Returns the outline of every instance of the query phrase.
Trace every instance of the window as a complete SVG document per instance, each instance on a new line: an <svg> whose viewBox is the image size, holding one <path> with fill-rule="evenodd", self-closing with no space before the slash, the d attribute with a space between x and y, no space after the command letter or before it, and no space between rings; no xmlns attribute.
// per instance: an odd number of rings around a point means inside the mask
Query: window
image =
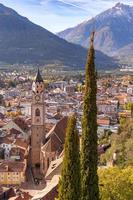
<svg viewBox="0 0 133 200"><path fill-rule="evenodd" d="M36 120L37 124L40 120L38 119Z"/></svg>
<svg viewBox="0 0 133 200"><path fill-rule="evenodd" d="M35 112L36 117L37 116L40 116L40 110L37 108Z"/></svg>

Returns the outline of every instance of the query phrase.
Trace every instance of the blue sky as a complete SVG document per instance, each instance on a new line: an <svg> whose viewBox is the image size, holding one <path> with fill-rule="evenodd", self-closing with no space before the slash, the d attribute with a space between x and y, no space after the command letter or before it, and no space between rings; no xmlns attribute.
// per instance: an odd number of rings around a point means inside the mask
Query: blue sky
<svg viewBox="0 0 133 200"><path fill-rule="evenodd" d="M14 9L22 15L28 18L33 22L40 25L54 33L76 25L82 22L83 21L91 18L103 11L115 5L119 0L0 0L0 3L2 3L6 6L10 7ZM124 3L133 6L133 0L121 0L121 3Z"/></svg>

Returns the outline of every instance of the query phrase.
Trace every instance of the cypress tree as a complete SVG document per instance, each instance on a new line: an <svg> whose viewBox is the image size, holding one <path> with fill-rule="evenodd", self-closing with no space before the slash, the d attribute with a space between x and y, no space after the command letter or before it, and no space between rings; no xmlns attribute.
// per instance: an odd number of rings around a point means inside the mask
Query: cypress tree
<svg viewBox="0 0 133 200"><path fill-rule="evenodd" d="M80 166L79 147L79 139L78 132L76 128L76 118L75 114L69 118L68 125L66 133L65 145L64 152L64 156L62 169L61 176L59 183L59 195L58 200L79 200L80 192Z"/></svg>
<svg viewBox="0 0 133 200"><path fill-rule="evenodd" d="M98 159L98 155L97 148L98 150L97 137L97 107L96 103L97 85L96 81L97 77L97 73L96 73L94 60L95 58L95 52L93 42L94 44L94 31L91 36L90 46L87 59L86 66L85 85L85 89L84 102L83 109L82 130L82 135L81 156L81 182L82 186L81 199L84 200L99 200L99 193L98 178L97 171Z"/></svg>

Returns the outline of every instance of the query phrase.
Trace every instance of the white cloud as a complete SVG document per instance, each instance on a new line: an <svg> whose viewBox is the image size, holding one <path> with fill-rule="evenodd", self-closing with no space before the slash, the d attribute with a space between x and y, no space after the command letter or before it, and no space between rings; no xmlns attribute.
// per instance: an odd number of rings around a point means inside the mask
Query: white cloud
<svg viewBox="0 0 133 200"><path fill-rule="evenodd" d="M70 0L66 1L68 0L64 1L66 0L57 0L60 2L64 3L64 4L72 6L82 10L87 11L86 7L85 9L83 5L83 8L82 5L79 3L81 2L72 1L68 1Z"/></svg>
<svg viewBox="0 0 133 200"><path fill-rule="evenodd" d="M103 11L115 5L119 0L0 0L0 3L2 3L14 9L19 13L24 16L28 17L30 20L40 25L53 32L55 32L60 31L69 27L75 26L83 21L91 18ZM133 0L121 0L121 4L122 3L133 5Z"/></svg>

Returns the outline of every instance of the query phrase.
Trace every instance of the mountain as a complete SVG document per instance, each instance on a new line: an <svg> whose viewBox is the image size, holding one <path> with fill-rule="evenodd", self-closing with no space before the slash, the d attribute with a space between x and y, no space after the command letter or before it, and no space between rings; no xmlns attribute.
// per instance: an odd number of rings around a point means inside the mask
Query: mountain
<svg viewBox="0 0 133 200"><path fill-rule="evenodd" d="M116 56L117 60L119 60L119 64L120 64L132 67L133 65L133 43L129 43L131 44L124 46L124 47L119 49Z"/></svg>
<svg viewBox="0 0 133 200"><path fill-rule="evenodd" d="M80 24L73 28L68 29L59 33L58 32L58 36L65 39L70 42L77 44L79 44L85 47L89 46L88 45L88 37L95 26L96 33L95 44L96 49L101 51L109 55L117 55L118 52L119 54L119 50L122 49L133 42L133 7L119 3L117 3L114 7L103 12L92 19L84 22Z"/></svg>
<svg viewBox="0 0 133 200"><path fill-rule="evenodd" d="M121 47L118 51L118 54L121 56L127 56L132 54L133 56L133 42L127 45L122 48Z"/></svg>
<svg viewBox="0 0 133 200"><path fill-rule="evenodd" d="M41 64L54 63L62 63L66 65L78 66L83 65L85 56L86 54L86 50L77 45L71 44L51 33L45 29L31 22L26 18L21 16L13 10L4 6L4 5L0 4L0 61L4 62L13 63Z"/></svg>
<svg viewBox="0 0 133 200"><path fill-rule="evenodd" d="M32 64L52 64L63 65L76 68L83 68L85 64L86 57L87 51L86 49L78 45L72 44L62 39L43 28L33 23L26 18L21 16L15 11L0 4L0 62L10 63L13 64L17 63ZM115 66L113 59L107 56L100 52L97 52L97 62L98 67L110 67Z"/></svg>

